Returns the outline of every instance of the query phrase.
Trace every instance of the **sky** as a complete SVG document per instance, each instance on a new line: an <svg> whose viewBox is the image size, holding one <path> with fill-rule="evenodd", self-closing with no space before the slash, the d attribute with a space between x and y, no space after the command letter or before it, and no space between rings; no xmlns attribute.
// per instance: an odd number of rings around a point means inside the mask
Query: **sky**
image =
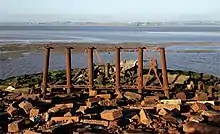
<svg viewBox="0 0 220 134"><path fill-rule="evenodd" d="M0 0L0 22L25 22L29 21L36 22L64 21L88 21L111 22L117 22L140 21L189 21L193 20L208 21L206 20L215 21L220 21L220 0Z"/></svg>

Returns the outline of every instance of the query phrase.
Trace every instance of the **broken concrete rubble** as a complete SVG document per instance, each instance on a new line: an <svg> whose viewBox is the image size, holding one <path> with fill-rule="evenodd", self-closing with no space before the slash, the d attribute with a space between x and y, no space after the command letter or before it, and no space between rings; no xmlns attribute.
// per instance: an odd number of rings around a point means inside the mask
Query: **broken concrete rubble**
<svg viewBox="0 0 220 134"><path fill-rule="evenodd" d="M132 92L125 92L124 95L124 97L128 99L129 100L133 100L137 101L141 100L141 96L142 97L140 94Z"/></svg>
<svg viewBox="0 0 220 134"><path fill-rule="evenodd" d="M122 117L122 113L121 109L114 109L110 110L106 110L101 113L100 114L102 119L103 119L107 120L112 121L121 117Z"/></svg>
<svg viewBox="0 0 220 134"><path fill-rule="evenodd" d="M15 121L9 124L8 125L8 132L15 133L21 131L24 127L24 120L22 119Z"/></svg>
<svg viewBox="0 0 220 134"><path fill-rule="evenodd" d="M21 108L25 111L26 114L29 114L30 111L33 107L31 103L27 101L24 101L20 103L19 106Z"/></svg>
<svg viewBox="0 0 220 134"><path fill-rule="evenodd" d="M7 113L12 117L18 113L18 109L14 107L12 106L14 105L9 105L9 107L7 109Z"/></svg>
<svg viewBox="0 0 220 134"><path fill-rule="evenodd" d="M197 103L196 103L192 105L191 108L194 112L203 111L208 110L205 104Z"/></svg>
<svg viewBox="0 0 220 134"><path fill-rule="evenodd" d="M170 92L170 99L166 99L161 91L155 91L143 90L143 94L136 93L136 91L130 90L128 91L120 90L120 99L117 98L113 91L101 90L95 89L95 85L91 97L87 90L78 91L70 94L62 93L55 90L42 96L38 94L19 94L13 91L8 92L2 91L2 97L0 98L4 105L1 108L8 113L2 115L1 119L6 122L6 126L0 126L0 130L2 128L11 134L13 132L30 134L45 133L57 133L57 131L64 133L64 131L79 133L95 133L99 132L108 133L152 133L171 133L176 134L191 130L192 131L206 132L211 126L214 134L215 127L219 127L220 107L218 97L218 90L214 89L210 90L206 89L198 90L197 83L193 78L190 86L190 90L185 89L189 80L187 76L183 81L178 80L178 84L182 84L180 89L173 88ZM124 79L126 85L133 82L126 78L127 76L134 80L135 76L129 66L130 70L125 70L125 72L121 72L121 79ZM72 80L86 84L86 73L80 70L82 75L78 74L79 75ZM107 80L102 80L109 82L115 71L111 72L111 65L107 75L111 78L104 78ZM101 66L96 68L97 74L101 75L105 75L104 69L101 70ZM187 124L188 122L201 123L201 124L192 125L188 128L183 124ZM95 84L102 83L99 79ZM201 130L196 130L199 126ZM82 79L78 81L80 76ZM204 81L204 85L208 82ZM216 88L216 84L212 86ZM131 65L136 69L136 66Z"/></svg>

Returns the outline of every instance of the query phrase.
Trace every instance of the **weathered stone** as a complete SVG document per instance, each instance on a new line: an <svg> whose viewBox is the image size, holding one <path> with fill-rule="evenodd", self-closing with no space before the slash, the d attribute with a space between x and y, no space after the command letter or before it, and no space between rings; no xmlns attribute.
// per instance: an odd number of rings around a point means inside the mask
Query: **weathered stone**
<svg viewBox="0 0 220 134"><path fill-rule="evenodd" d="M25 111L26 114L29 114L30 111L33 107L31 103L27 101L24 101L20 103L19 106L21 108Z"/></svg>
<svg viewBox="0 0 220 134"><path fill-rule="evenodd" d="M90 108L98 104L98 102L102 99L98 98L89 98L86 102L86 106Z"/></svg>
<svg viewBox="0 0 220 134"><path fill-rule="evenodd" d="M75 112L80 112L84 114L85 114L85 110L89 108L86 106L80 106L78 110Z"/></svg>
<svg viewBox="0 0 220 134"><path fill-rule="evenodd" d="M183 124L183 131L187 133L194 133L209 134L219 134L219 131L217 127L210 126L204 123L190 122L186 122L188 123Z"/></svg>
<svg viewBox="0 0 220 134"><path fill-rule="evenodd" d="M183 100L184 101L187 99L186 94L183 92L179 92L176 94L176 98L179 99Z"/></svg>
<svg viewBox="0 0 220 134"><path fill-rule="evenodd" d="M122 69L121 70L122 72L130 69L136 66L138 61L136 60L125 60L120 62L120 66Z"/></svg>
<svg viewBox="0 0 220 134"><path fill-rule="evenodd" d="M143 101L141 102L141 106L155 106L157 102L156 98L155 100L156 97L148 97L150 98L145 97Z"/></svg>
<svg viewBox="0 0 220 134"><path fill-rule="evenodd" d="M187 89L189 90L193 90L195 86L194 82L192 81L189 82L191 83L187 85Z"/></svg>
<svg viewBox="0 0 220 134"><path fill-rule="evenodd" d="M56 113L61 109L58 107L53 107L49 109L48 112L49 113Z"/></svg>
<svg viewBox="0 0 220 134"><path fill-rule="evenodd" d="M149 115L146 115L145 111L142 109L139 114L140 114L140 123L144 124L149 126L152 122L151 117L150 119Z"/></svg>
<svg viewBox="0 0 220 134"><path fill-rule="evenodd" d="M69 122L79 122L79 117L77 116L72 116L70 117L51 117L51 121L58 122L66 123Z"/></svg>
<svg viewBox="0 0 220 134"><path fill-rule="evenodd" d="M149 106L143 107L140 105L132 105L130 106L122 106L122 108L127 109L135 109L139 110L143 109L148 110L155 110L155 106Z"/></svg>
<svg viewBox="0 0 220 134"><path fill-rule="evenodd" d="M196 115L192 115L189 120L189 121L200 122L204 121L204 118L202 116Z"/></svg>
<svg viewBox="0 0 220 134"><path fill-rule="evenodd" d="M164 109L163 108L171 111L176 108L176 109L180 111L180 105L178 104L157 104L156 109L158 112L160 109Z"/></svg>
<svg viewBox="0 0 220 134"><path fill-rule="evenodd" d="M56 104L55 107L66 107L70 109L74 107L74 104L72 103L67 103L63 104Z"/></svg>
<svg viewBox="0 0 220 134"><path fill-rule="evenodd" d="M100 94L96 95L96 99L97 98L110 99L111 98L111 94Z"/></svg>
<svg viewBox="0 0 220 134"><path fill-rule="evenodd" d="M107 99L106 100L102 100L97 103L101 106L117 106L117 100L113 99L115 100L111 100Z"/></svg>
<svg viewBox="0 0 220 134"><path fill-rule="evenodd" d="M68 113L64 114L64 117L69 117L73 116L71 112L66 112Z"/></svg>
<svg viewBox="0 0 220 134"><path fill-rule="evenodd" d="M189 101L185 103L188 104L195 104L195 103L208 104L215 105L215 101Z"/></svg>
<svg viewBox="0 0 220 134"><path fill-rule="evenodd" d="M38 115L40 111L38 108L32 108L30 111L30 115L28 116L33 117L34 117Z"/></svg>
<svg viewBox="0 0 220 134"><path fill-rule="evenodd" d="M24 134L42 134L40 133L29 130L25 130Z"/></svg>
<svg viewBox="0 0 220 134"><path fill-rule="evenodd" d="M212 106L213 109L217 111L220 111L220 106Z"/></svg>
<svg viewBox="0 0 220 134"><path fill-rule="evenodd" d="M123 94L125 95L123 96L129 100L133 100L137 101L141 100L142 96L140 94L132 92L126 92Z"/></svg>
<svg viewBox="0 0 220 134"><path fill-rule="evenodd" d="M211 98L213 97L213 94L214 86L209 86L208 89L208 97Z"/></svg>
<svg viewBox="0 0 220 134"><path fill-rule="evenodd" d="M145 95L144 100L153 100L158 101L159 100L159 96L157 95L153 96L146 96Z"/></svg>
<svg viewBox="0 0 220 134"><path fill-rule="evenodd" d="M208 101L208 97L207 93L203 92L199 92L201 93L196 93L195 95L195 99L199 101Z"/></svg>
<svg viewBox="0 0 220 134"><path fill-rule="evenodd" d="M109 124L109 122L108 121L98 120L97 120L84 119L80 120L81 123L88 124L98 125L105 126L107 127Z"/></svg>
<svg viewBox="0 0 220 134"><path fill-rule="evenodd" d="M93 97L97 95L97 91L95 90L90 90L89 92L89 96Z"/></svg>
<svg viewBox="0 0 220 134"><path fill-rule="evenodd" d="M208 110L205 104L197 103L196 103L192 105L191 108L194 112L203 111L204 110Z"/></svg>
<svg viewBox="0 0 220 134"><path fill-rule="evenodd" d="M174 123L174 124L177 123L177 119L171 115L169 114L165 115L161 118L167 122Z"/></svg>
<svg viewBox="0 0 220 134"><path fill-rule="evenodd" d="M102 119L103 119L107 120L112 121L121 117L122 117L122 113L121 109L115 109L111 110L106 110L101 113L100 114Z"/></svg>
<svg viewBox="0 0 220 134"><path fill-rule="evenodd" d="M160 109L158 113L159 115L164 116L170 113L165 109Z"/></svg>
<svg viewBox="0 0 220 134"><path fill-rule="evenodd" d="M12 117L18 113L18 109L12 106L12 105L9 105L8 109L7 107L7 113Z"/></svg>
<svg viewBox="0 0 220 134"><path fill-rule="evenodd" d="M17 132L21 131L21 130L24 126L24 121L22 118L21 120L15 121L9 124L8 125L8 132L16 133Z"/></svg>
<svg viewBox="0 0 220 134"><path fill-rule="evenodd" d="M209 117L220 117L220 112L212 111L203 111L201 114L201 115Z"/></svg>
<svg viewBox="0 0 220 134"><path fill-rule="evenodd" d="M198 84L198 90L201 91L205 89L204 87L204 83L201 81L199 81Z"/></svg>
<svg viewBox="0 0 220 134"><path fill-rule="evenodd" d="M166 104L172 104L177 105L181 105L181 99L171 99L169 100L161 100L160 99L161 103Z"/></svg>
<svg viewBox="0 0 220 134"><path fill-rule="evenodd" d="M10 92L14 92L15 90L15 88L11 86L8 86L5 90L5 91Z"/></svg>

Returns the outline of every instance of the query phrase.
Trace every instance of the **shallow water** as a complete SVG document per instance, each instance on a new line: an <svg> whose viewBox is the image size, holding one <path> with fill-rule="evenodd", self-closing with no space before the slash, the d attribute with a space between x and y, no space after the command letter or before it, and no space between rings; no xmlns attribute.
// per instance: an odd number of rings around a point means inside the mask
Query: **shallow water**
<svg viewBox="0 0 220 134"><path fill-rule="evenodd" d="M188 70L212 74L220 77L220 47L218 44L220 41L220 31L219 27L190 27L186 28L180 27L153 27L149 28L131 27L4 27L0 26L0 42L2 45L10 43L22 43L45 42L51 41L52 42L91 42L106 42L110 43L117 42L141 42L148 43L181 42L217 42L209 45L196 45L185 43L188 45L174 45L166 47L167 55L167 65L169 69L175 69ZM36 73L41 72L43 68L43 52L35 52L27 50L24 52L13 52L4 51L0 52L0 79L9 78L7 77L18 75ZM65 69L65 59L64 54L52 53L50 64L50 70ZM84 54L72 54L72 67L86 67L87 59ZM114 53L109 54L107 53L102 53L101 56L105 62L114 62ZM137 53L125 53L121 55L123 59L137 59ZM202 52L198 53L194 52L181 52L179 53L171 51L181 51L183 50L215 50L208 52Z"/></svg>

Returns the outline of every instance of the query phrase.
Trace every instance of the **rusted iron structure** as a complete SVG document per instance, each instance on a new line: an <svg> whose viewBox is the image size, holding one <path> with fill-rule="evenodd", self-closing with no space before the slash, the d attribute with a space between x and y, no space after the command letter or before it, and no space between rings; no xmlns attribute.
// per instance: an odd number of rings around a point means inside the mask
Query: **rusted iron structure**
<svg viewBox="0 0 220 134"><path fill-rule="evenodd" d="M143 92L143 90L162 90L164 91L166 96L169 98L169 89L167 73L166 59L165 50L164 48L152 48L154 49L154 53L159 53L160 55L160 60L162 75L162 83L158 75L157 64L157 59L155 55L152 59L148 56L148 50L150 49L145 47L131 48L114 47L115 55L115 85L109 86L102 85L102 86L98 85L94 85L94 52L101 64L103 63L100 57L96 48L92 47L87 48L85 52L87 53L88 61L88 79L89 81L87 85L74 85L71 81L71 50L75 48L70 47L66 47L65 49L66 55L66 81L67 79L66 85L48 85L48 76L49 64L50 52L53 47L50 47L46 46L45 48L44 67L43 76L42 89L42 93L45 94L46 92L46 88L63 88L67 89L67 93L71 93L71 90L78 89L89 89L89 91L96 90L115 90L116 92L120 92L120 90L129 89L137 89L139 94ZM135 85L121 85L120 80L120 56L121 50L127 51L126 50L134 52L135 49L138 53L137 84ZM149 60L150 66L147 76L144 81L143 74L143 67L144 51L145 51ZM157 85L152 85L154 86L147 85L148 79L149 81L150 74L152 71L154 72L156 77L159 82L159 86ZM105 67L107 69L109 68L109 64L106 64ZM106 76L109 76L109 73L105 73Z"/></svg>

